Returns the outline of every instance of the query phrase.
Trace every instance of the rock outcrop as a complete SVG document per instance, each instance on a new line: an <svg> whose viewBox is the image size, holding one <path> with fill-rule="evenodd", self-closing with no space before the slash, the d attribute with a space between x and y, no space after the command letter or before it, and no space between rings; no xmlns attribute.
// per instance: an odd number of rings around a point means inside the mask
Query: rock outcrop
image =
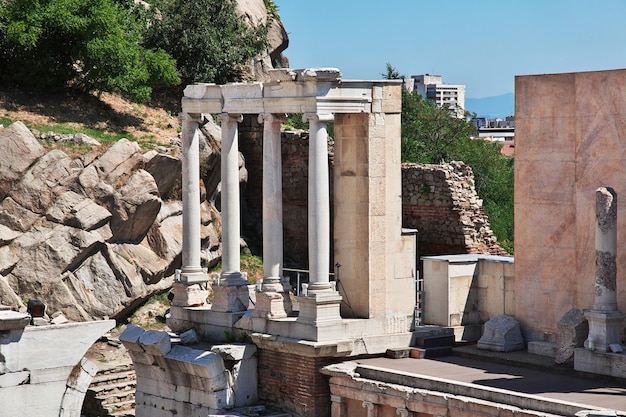
<svg viewBox="0 0 626 417"><path fill-rule="evenodd" d="M252 27L256 27L261 24L269 24L268 37L268 41L269 45L265 53L252 59L249 65L253 78L259 81L264 81L268 79L268 70L275 68L289 68L289 61L283 52L289 46L289 41L287 33L272 1L268 2L261 0L237 0L237 13ZM266 7L266 3L270 4L271 11Z"/></svg>
<svg viewBox="0 0 626 417"><path fill-rule="evenodd" d="M105 317L122 318L148 297L171 286L175 269L180 266L182 246L182 202L171 198L180 195L181 162L178 158L153 151L143 153L137 143L122 139L101 154L94 153L73 157L58 149L48 151L20 121L0 130L0 145L5 151L0 154L0 303L22 310L27 299L37 299L46 304L48 314L60 311L71 320L80 321ZM201 232L206 266L215 265L221 256L219 237L221 228L220 216L212 201L203 200L202 205L202 219ZM212 171L219 170L220 136L206 140L202 134L204 160L213 165L204 171L213 188L202 192L203 196L219 197L218 184L212 177ZM214 126L203 130L218 136L220 130Z"/></svg>

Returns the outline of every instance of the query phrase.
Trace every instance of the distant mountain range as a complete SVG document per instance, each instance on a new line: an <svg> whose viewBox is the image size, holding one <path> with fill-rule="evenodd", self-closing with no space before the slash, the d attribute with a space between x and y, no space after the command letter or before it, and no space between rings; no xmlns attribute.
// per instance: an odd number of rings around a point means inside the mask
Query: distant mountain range
<svg viewBox="0 0 626 417"><path fill-rule="evenodd" d="M475 114L479 117L494 118L505 118L503 117L514 115L514 93L507 93L502 95L480 98L465 98L465 110Z"/></svg>

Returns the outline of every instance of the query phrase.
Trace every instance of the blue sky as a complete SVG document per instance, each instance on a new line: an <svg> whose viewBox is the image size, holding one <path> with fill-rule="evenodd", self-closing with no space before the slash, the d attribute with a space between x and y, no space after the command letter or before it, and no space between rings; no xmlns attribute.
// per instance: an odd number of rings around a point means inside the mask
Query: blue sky
<svg viewBox="0 0 626 417"><path fill-rule="evenodd" d="M390 63L404 76L427 73L442 75L445 83L466 84L466 97L479 98L514 92L514 76L522 75L626 68L626 0L528 0L508 1L486 0L385 0L274 0L290 38L290 46L284 53L289 57L292 68L335 67L341 70L345 79L380 79L386 63Z"/></svg>

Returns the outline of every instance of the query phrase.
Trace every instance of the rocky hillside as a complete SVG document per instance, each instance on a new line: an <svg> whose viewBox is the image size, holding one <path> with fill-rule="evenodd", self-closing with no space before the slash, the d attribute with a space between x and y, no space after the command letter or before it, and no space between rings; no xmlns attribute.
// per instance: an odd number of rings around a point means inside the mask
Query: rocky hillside
<svg viewBox="0 0 626 417"><path fill-rule="evenodd" d="M39 299L47 305L49 314L61 312L74 321L106 317L123 318L152 294L168 289L181 259L182 203L176 196L180 194L180 161L177 151L181 90L157 95L149 106L138 105L114 95L38 95L0 88L0 120L22 121L0 128L0 145L4 151L0 155L0 303L22 310L28 299ZM220 136L218 127L210 123L205 126L201 145L203 174L202 232L204 264L211 266L220 259L220 217L215 205L218 200ZM59 136L38 132L25 127L59 126L75 129L88 128L127 133L152 151L145 151L134 141L122 139L110 147L91 145L89 137L78 135L69 139L81 143L81 151L54 149ZM270 48L250 63L250 73L260 80L264 80L268 70L275 66L289 66L283 53L289 42L280 18L276 15L269 32ZM268 14L264 0L238 0L238 11L251 25L267 22ZM247 178L242 165L242 181Z"/></svg>
<svg viewBox="0 0 626 417"><path fill-rule="evenodd" d="M0 153L0 292L0 303L23 309L26 299L39 299L47 305L49 314L60 311L73 320L85 320L106 317L122 317L153 293L169 288L175 268L181 263L182 205L181 200L168 198L179 194L181 160L174 156L153 151L142 152L137 143L122 139L101 154L94 152L73 157L58 149L48 151L24 124L18 122L0 130L0 143L5 152ZM211 202L205 200L202 205L202 237L208 264L220 257L219 235L220 227L219 215ZM219 148L210 148L204 147L205 161L219 159ZM216 195L214 182L210 195ZM208 143L220 146L214 139Z"/></svg>

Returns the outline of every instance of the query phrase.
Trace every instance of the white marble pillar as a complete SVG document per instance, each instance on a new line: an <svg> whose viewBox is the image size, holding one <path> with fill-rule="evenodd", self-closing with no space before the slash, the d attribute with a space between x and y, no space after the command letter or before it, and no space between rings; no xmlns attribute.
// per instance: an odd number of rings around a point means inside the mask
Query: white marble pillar
<svg viewBox="0 0 626 417"><path fill-rule="evenodd" d="M199 134L198 130L201 119L201 114L183 114L182 119L182 184L183 220L181 281L186 282L208 281L208 277L201 267L201 243L200 228L201 224L200 207L200 187Z"/></svg>
<svg viewBox="0 0 626 417"><path fill-rule="evenodd" d="M309 256L309 283L307 295L311 296L321 292L328 292L332 291L329 280L330 266L330 217L328 147L327 123L333 120L333 115L321 115L314 113L306 113L302 116L304 121L309 123L309 155L308 200L308 234Z"/></svg>
<svg viewBox="0 0 626 417"><path fill-rule="evenodd" d="M221 123L222 138L221 161L221 203L222 225L222 273L220 277L220 286L236 286L247 285L247 281L240 272L240 201L239 168L238 133L238 124L243 120L243 116L224 113L219 116Z"/></svg>
<svg viewBox="0 0 626 417"><path fill-rule="evenodd" d="M583 346L590 350L603 353L609 352L611 344L620 344L621 339L620 334L622 324L626 315L617 309L616 283L617 253L617 197L615 191L609 187L601 187L596 190L596 267L594 289L594 304L592 310L586 310L584 314L589 323L589 335Z"/></svg>
<svg viewBox="0 0 626 417"><path fill-rule="evenodd" d="M332 330L339 328L335 325L341 322L340 305L342 298L331 286L329 277L330 273L330 210L328 152L326 123L333 120L332 115L318 115L314 113L306 113L302 119L309 122L309 162L308 195L308 233L309 255L309 283L306 297L299 297L299 314L296 322L303 324L316 326L316 328L325 327L326 331L308 336L312 340L330 339L339 336Z"/></svg>
<svg viewBox="0 0 626 417"><path fill-rule="evenodd" d="M264 276L262 286L262 291L283 292L282 278L283 260L283 230L282 175L281 144L281 124L285 117L271 114L260 114L258 120L264 124L263 137L263 205L262 209L263 231L263 262Z"/></svg>
<svg viewBox="0 0 626 417"><path fill-rule="evenodd" d="M183 204L182 263L181 270L177 272L178 279L173 285L173 291L174 297L172 301L172 306L196 306L205 304L209 292L199 284L208 282L208 274L201 268L201 244L200 229L201 225L200 206L199 141L198 127L202 118L202 114L182 114L182 200Z"/></svg>

